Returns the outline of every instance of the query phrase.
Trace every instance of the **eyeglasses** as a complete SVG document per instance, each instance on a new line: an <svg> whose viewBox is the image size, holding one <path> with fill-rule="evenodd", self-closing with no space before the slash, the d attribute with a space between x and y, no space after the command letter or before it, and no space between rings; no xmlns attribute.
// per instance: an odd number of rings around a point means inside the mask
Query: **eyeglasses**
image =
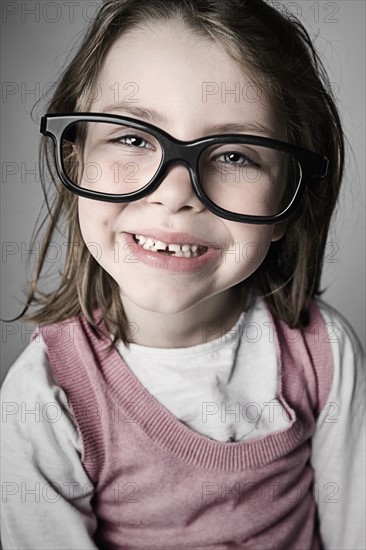
<svg viewBox="0 0 366 550"><path fill-rule="evenodd" d="M148 123L122 116L88 113L53 115L42 116L40 132L52 138L55 146L57 172L64 185L72 192L85 198L118 203L126 203L138 200L155 191L165 178L169 167L176 164L182 164L188 169L194 192L207 209L219 217L233 221L258 224L272 224L282 221L290 215L298 204L309 181L326 176L329 163L327 157L290 144L260 136L236 134L215 135L185 142L176 139L164 131Z"/></svg>

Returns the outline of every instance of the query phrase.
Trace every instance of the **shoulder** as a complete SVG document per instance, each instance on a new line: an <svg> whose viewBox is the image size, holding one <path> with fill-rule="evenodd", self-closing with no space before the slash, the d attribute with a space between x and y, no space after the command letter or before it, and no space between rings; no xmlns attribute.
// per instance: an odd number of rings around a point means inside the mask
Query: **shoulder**
<svg viewBox="0 0 366 550"><path fill-rule="evenodd" d="M38 334L27 346L11 366L1 387L2 415L3 428L7 427L11 430L22 432L25 427L31 431L34 423L40 432L42 424L49 430L57 426L58 430L63 430L68 439L72 441L74 447L81 450L81 442L73 418L73 414L64 390L58 383L54 375L48 359L47 350L42 336Z"/></svg>
<svg viewBox="0 0 366 550"><path fill-rule="evenodd" d="M23 395L28 397L31 392L33 395L42 394L56 394L56 388L57 384L53 376L48 358L45 344L42 337L39 333L27 346L14 362L10 368L3 383L1 390L3 395L9 395L15 393L18 398Z"/></svg>
<svg viewBox="0 0 366 550"><path fill-rule="evenodd" d="M37 335L26 347L11 366L3 383L1 390L3 394L11 394L14 390L18 396L24 394L29 394L29 390L36 392L43 391L47 388L51 389L53 384L51 371L47 356L45 344L41 336Z"/></svg>
<svg viewBox="0 0 366 550"><path fill-rule="evenodd" d="M328 398L328 406L331 402L338 410L349 411L349 413L357 409L362 410L363 406L365 386L365 352L359 339L352 326L346 318L332 306L325 302L318 299L316 303L324 320L324 328L326 328L327 340L330 344L332 352L333 362L333 378L331 387Z"/></svg>
<svg viewBox="0 0 366 550"><path fill-rule="evenodd" d="M319 416L311 445L312 450L311 463L315 472L314 494L318 504L321 534L326 548L365 548L363 525L365 512L365 495L360 488L365 486L365 383L365 355L360 342L349 321L333 307L321 301L316 301L323 316L333 354L333 377L331 389L326 403Z"/></svg>
<svg viewBox="0 0 366 550"><path fill-rule="evenodd" d="M96 523L91 504L94 488L84 469L82 461L83 447L64 392L55 379L49 364L45 344L39 335L25 349L10 368L1 390L2 398L1 441L3 493L2 508L2 533L4 548L75 548L72 542L79 541L79 548L96 548L92 541ZM46 530L43 525L50 526Z"/></svg>
<svg viewBox="0 0 366 550"><path fill-rule="evenodd" d="M319 310L324 321L324 327L326 330L328 337L327 341L331 343L333 354L341 358L345 356L349 359L352 358L355 360L362 360L366 357L361 343L355 331L349 321L338 311L334 307L320 299L316 299L315 302Z"/></svg>

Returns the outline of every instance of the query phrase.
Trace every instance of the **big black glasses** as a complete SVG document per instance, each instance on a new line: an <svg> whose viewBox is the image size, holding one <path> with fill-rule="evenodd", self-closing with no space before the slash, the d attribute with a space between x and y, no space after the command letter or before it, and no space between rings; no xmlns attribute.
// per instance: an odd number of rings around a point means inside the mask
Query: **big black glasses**
<svg viewBox="0 0 366 550"><path fill-rule="evenodd" d="M188 169L194 191L208 210L221 217L233 221L258 224L272 224L282 221L290 215L298 204L308 182L314 178L319 179L326 176L328 168L327 157L284 142L254 135L230 134L209 136L186 142L178 140L153 125L128 117L91 113L52 115L42 117L40 131L46 136L50 136L55 144L57 172L64 185L79 196L97 200L120 203L131 202L142 198L156 190L165 177L170 166L174 164L182 164Z"/></svg>

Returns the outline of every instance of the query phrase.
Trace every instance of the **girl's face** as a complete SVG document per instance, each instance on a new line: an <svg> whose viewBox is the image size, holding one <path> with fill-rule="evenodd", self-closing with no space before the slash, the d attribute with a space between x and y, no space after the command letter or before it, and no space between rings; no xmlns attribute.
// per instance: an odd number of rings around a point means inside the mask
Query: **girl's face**
<svg viewBox="0 0 366 550"><path fill-rule="evenodd" d="M188 170L183 165L174 165L170 170L158 189L141 200L127 204L116 204L79 198L79 219L83 237L91 253L119 285L123 304L127 314L138 313L178 314L189 311L194 314L205 309L205 304L213 310L219 305L232 303L233 291L228 290L246 279L260 266L272 241L282 237L283 230L280 226L254 225L228 221L214 215L203 206L193 191ZM212 134L234 133L231 125L243 125L243 132L283 139L281 125L272 109L262 101L252 101L246 92L253 83L253 78L242 70L220 45L204 40L176 24L165 23L128 33L115 42L109 52L100 76L97 95L90 108L91 112L104 112L132 117L152 123L180 140L191 140ZM194 243L212 243L203 259L177 258L156 252L143 252L134 239L135 235L151 236L166 243L183 244L187 237L176 233L188 234Z"/></svg>

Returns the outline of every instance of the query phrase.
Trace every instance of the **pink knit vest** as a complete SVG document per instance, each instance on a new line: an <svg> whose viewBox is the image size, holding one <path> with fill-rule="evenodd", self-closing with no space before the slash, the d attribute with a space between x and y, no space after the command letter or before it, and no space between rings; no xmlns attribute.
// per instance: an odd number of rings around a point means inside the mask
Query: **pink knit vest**
<svg viewBox="0 0 366 550"><path fill-rule="evenodd" d="M317 519L317 509L313 493L314 473L310 463L311 439L316 427L316 420L327 399L333 375L332 354L325 323L314 301L310 308L310 323L305 332L289 329L284 323L273 318L274 338L279 362L278 397L288 415L288 428L263 437L236 442L220 442L197 433L180 421L152 396L128 368L115 348L108 353L109 340L96 338L83 316L53 325L38 328L45 342L50 363L58 383L66 392L84 447L82 463L94 486L93 509L98 521L95 539L98 548L112 550L224 549L267 550L317 550L322 548Z"/></svg>

